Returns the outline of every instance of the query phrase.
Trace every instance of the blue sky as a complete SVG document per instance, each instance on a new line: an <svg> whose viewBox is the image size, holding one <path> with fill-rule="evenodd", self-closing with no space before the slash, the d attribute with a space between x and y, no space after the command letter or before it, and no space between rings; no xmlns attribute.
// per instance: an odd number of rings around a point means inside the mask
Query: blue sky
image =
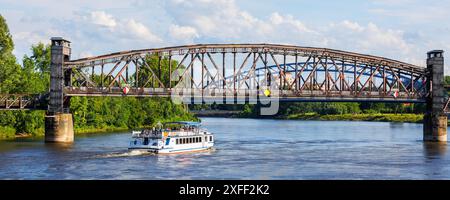
<svg viewBox="0 0 450 200"><path fill-rule="evenodd" d="M346 0L334 1L286 0L282 1L256 0L178 0L156 1L134 0L128 1L112 0L82 1L54 0L0 0L0 13L7 19L16 47L14 52L19 59L25 54L29 54L30 46L38 42L47 42L51 36L63 36L73 42L73 58L96 55L125 50L199 43L277 43L331 48L388 57L423 66L426 52L433 49L450 50L450 0L435 1L405 0L392 1L388 0Z"/></svg>

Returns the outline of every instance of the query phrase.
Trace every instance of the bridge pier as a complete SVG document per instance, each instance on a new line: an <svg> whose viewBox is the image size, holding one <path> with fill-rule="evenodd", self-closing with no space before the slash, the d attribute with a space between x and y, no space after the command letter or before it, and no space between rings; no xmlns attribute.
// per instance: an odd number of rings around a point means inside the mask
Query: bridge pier
<svg viewBox="0 0 450 200"><path fill-rule="evenodd" d="M63 113L59 114L51 115L46 115L45 120L45 142L50 143L70 143L74 141L74 136L73 123L72 114L68 113Z"/></svg>
<svg viewBox="0 0 450 200"><path fill-rule="evenodd" d="M64 91L64 81L66 81L63 71L64 62L70 60L71 51L70 46L70 42L59 37L51 38L51 64L50 68L51 72L50 79L50 97L49 104L45 119L45 142L54 143L70 143L74 141L74 135L72 114L68 113L68 98L65 102Z"/></svg>
<svg viewBox="0 0 450 200"><path fill-rule="evenodd" d="M431 93L427 99L427 110L424 116L423 140L429 142L447 142L447 116L443 111L445 103L445 99L444 78L444 62L443 51L437 50L428 52L427 65L428 76L427 85L428 89Z"/></svg>

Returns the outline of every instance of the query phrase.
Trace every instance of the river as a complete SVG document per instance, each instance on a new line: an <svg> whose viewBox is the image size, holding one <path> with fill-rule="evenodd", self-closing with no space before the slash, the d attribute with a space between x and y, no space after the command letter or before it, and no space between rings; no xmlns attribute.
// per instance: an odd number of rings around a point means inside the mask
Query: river
<svg viewBox="0 0 450 200"><path fill-rule="evenodd" d="M170 155L155 155L134 151L128 151L127 147L130 133L108 133L76 136L76 142L71 145L44 144L42 139L23 139L15 141L0 141L0 179L315 179L450 179L450 155L448 145L426 144L422 142L422 124L367 122L310 121L214 118L202 118L203 126L215 134L215 150L210 152Z"/></svg>

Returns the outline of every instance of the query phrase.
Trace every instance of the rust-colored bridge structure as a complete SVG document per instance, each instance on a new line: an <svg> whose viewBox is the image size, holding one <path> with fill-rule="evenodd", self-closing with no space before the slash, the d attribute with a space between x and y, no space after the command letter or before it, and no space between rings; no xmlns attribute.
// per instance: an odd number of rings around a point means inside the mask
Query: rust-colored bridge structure
<svg viewBox="0 0 450 200"><path fill-rule="evenodd" d="M194 45L120 52L101 56L86 58L64 62L63 70L65 75L64 93L68 96L123 96L121 84L128 84L130 89L126 96L168 96L181 89L195 90L197 94L202 94L204 99L211 98L205 91L215 90L226 96L234 96L239 100L257 93L263 96L264 85L280 91L279 101L289 100L294 101L308 100L313 101L384 101L407 102L425 102L429 91L426 86L428 76L426 68L385 58L329 49L267 44L211 44L207 45ZM152 69L146 59L152 56L157 56L157 65ZM164 58L169 64L169 73L161 73L162 67L161 62ZM91 81L98 71L101 82ZM139 72L143 70L148 71L145 78L140 77ZM176 66L171 60L178 60ZM103 71L109 64L108 71Z"/></svg>
<svg viewBox="0 0 450 200"><path fill-rule="evenodd" d="M46 142L72 141L74 136L68 137L64 129L71 125L71 116L67 108L71 96L124 96L147 97L179 97L186 103L201 103L214 102L218 103L255 102L263 98L279 101L294 101L393 102L426 103L428 107L424 120L424 139L428 141L446 141L447 118L443 109L448 106L445 96L443 68L444 64L443 51L428 51L427 68L387 58L331 49L273 44L203 44L125 51L98 56L71 60L71 51L70 42L61 38L52 38L51 82L47 108L48 114L46 121ZM0 107L9 108L32 108L32 101L23 96L8 95L0 98Z"/></svg>

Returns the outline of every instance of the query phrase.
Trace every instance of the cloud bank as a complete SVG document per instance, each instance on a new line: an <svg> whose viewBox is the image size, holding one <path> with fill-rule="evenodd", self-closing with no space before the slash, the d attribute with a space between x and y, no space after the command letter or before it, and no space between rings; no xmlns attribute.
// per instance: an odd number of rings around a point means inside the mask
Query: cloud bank
<svg viewBox="0 0 450 200"><path fill-rule="evenodd" d="M15 52L18 57L29 52L29 47L36 42L47 42L51 36L63 36L73 41L74 58L90 55L95 55L131 49L148 48L199 43L275 43L332 48L387 57L424 66L426 51L437 48L444 49L450 48L450 35L444 32L450 33L449 25L440 26L436 21L434 26L428 24L436 20L431 17L424 17L422 12L414 12L421 3L414 0L402 0L408 3L397 4L391 1L377 0L370 1L371 5L367 10L368 15L388 19L394 17L405 25L390 27L383 24L351 18L337 21L330 18L327 23L317 24L310 23L307 18L302 18L289 13L275 11L264 15L256 15L241 7L235 0L193 0L147 1L137 0L127 3L116 0L111 1L106 5L100 2L84 2L82 6L75 6L72 2L52 0L46 0L45 4L53 7L43 7L31 0L18 1L4 0L0 7L0 11L6 18L10 26L17 48ZM427 23L431 30L440 33L438 40L434 36L435 34L418 29L414 23L404 19L416 19L416 24ZM430 10L435 6L440 18L450 19L450 15L441 11L443 6L431 3L426 5L425 9ZM66 12L50 12L59 7L67 8ZM31 13L26 10L34 10L37 6L42 9ZM409 5L408 10L413 12L406 12L404 5Z"/></svg>

